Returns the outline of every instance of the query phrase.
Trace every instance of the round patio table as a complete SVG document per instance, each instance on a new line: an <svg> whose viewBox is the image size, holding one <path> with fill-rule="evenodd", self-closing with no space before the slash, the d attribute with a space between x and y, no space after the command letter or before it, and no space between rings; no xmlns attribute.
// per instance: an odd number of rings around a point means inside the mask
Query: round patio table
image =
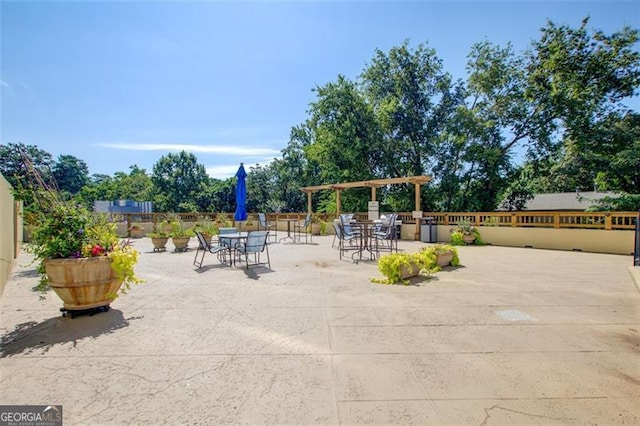
<svg viewBox="0 0 640 426"><path fill-rule="evenodd" d="M285 240L287 239L291 239L293 243L294 242L295 242L294 238L291 235L291 223L298 222L299 219L290 219L286 218L288 219L277 219L278 222L287 222L287 236L282 238L279 240L280 242Z"/></svg>

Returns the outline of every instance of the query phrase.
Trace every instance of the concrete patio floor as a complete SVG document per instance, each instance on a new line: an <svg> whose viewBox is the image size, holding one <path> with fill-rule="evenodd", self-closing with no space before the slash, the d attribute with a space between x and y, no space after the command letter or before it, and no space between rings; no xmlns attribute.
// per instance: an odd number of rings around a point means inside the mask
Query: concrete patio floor
<svg viewBox="0 0 640 426"><path fill-rule="evenodd" d="M410 286L372 284L368 278L380 276L374 263L340 261L329 237L314 237L312 244L271 244L270 249L272 269L221 266L213 255L207 255L202 270L192 268L194 251L153 253L149 238L134 241L141 254L136 271L147 282L114 301L110 312L73 319L59 315L60 300L52 293L43 301L30 289L38 280L28 254L22 253L0 300L2 345L0 372L0 404L62 404L65 425L86 424L422 424L512 425L517 424L640 424L640 294L629 272L630 256L482 246L460 247L461 267L440 271L431 280L415 279ZM399 249L416 252L424 243L402 241Z"/></svg>

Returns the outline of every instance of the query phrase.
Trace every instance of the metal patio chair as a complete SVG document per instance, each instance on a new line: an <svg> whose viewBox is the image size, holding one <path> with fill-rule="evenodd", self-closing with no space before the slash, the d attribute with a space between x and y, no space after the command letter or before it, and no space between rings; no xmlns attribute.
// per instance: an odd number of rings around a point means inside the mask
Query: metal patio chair
<svg viewBox="0 0 640 426"><path fill-rule="evenodd" d="M258 230L264 230L269 231L269 234L273 237L273 241L277 243L277 224L271 223L267 220L265 213L258 213Z"/></svg>
<svg viewBox="0 0 640 426"><path fill-rule="evenodd" d="M303 230L305 234L305 243L308 243L308 238L311 234L311 228L310 230L311 222L311 215L312 214L308 213L304 221L299 221L301 222L294 223L294 240L297 239L301 242L301 234ZM311 240L312 242L312 235Z"/></svg>
<svg viewBox="0 0 640 426"><path fill-rule="evenodd" d="M203 267L202 266L203 260L206 253L216 254L218 258L221 262L226 263L226 254L228 250L228 247L223 245L213 245L207 241L201 233L196 231L195 233L199 243L197 250L195 254L193 265L199 268ZM200 258L198 261L198 256L201 251L202 253Z"/></svg>
<svg viewBox="0 0 640 426"><path fill-rule="evenodd" d="M246 241L238 242L235 248L237 254L240 256L244 255L247 269L249 269L249 265L268 265L269 269L271 268L267 241L269 233L269 231L250 231L247 236ZM266 251L267 262L260 262L260 254ZM253 255L253 263L248 262L250 255Z"/></svg>

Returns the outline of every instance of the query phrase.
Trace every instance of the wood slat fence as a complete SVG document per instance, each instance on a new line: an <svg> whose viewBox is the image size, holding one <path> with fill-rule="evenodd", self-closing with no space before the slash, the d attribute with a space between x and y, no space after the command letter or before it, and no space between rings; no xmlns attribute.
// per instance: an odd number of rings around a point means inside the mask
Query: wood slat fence
<svg viewBox="0 0 640 426"><path fill-rule="evenodd" d="M433 218L438 225L453 226L463 221L470 221L472 225L479 226L522 227L592 229L617 230L634 230L638 219L638 212L569 212L561 211L539 212L423 212L423 218ZM108 214L110 220L116 222L132 223L137 222L156 223L166 219L167 213L127 213L125 214ZM225 218L233 223L233 213L174 213L185 222L195 222L200 219L206 217L212 220ZM304 220L306 212L298 213L266 213L267 219L272 222L281 219L295 219ZM335 217L334 213L317 213L313 215L320 221L332 222ZM416 223L411 212L401 212L398 217L404 223ZM359 219L367 219L367 213L355 213ZM257 223L257 214L249 214L249 220Z"/></svg>

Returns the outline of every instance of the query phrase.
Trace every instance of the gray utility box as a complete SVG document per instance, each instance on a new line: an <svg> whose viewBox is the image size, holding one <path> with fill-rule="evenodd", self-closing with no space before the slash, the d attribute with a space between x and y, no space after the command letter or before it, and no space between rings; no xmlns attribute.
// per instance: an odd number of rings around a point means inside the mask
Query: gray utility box
<svg viewBox="0 0 640 426"><path fill-rule="evenodd" d="M420 232L420 241L422 242L433 243L437 242L437 220L433 217L427 217L421 219Z"/></svg>

